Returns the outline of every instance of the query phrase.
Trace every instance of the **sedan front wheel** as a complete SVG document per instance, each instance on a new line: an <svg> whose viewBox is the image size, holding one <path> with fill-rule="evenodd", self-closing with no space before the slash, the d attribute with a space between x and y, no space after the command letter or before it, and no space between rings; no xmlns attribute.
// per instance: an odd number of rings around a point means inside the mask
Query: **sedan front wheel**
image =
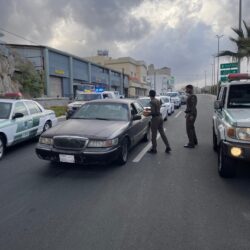
<svg viewBox="0 0 250 250"><path fill-rule="evenodd" d="M128 140L129 139L125 138L122 143L119 154L117 161L119 165L123 165L126 164L126 163L128 159Z"/></svg>
<svg viewBox="0 0 250 250"><path fill-rule="evenodd" d="M48 121L44 124L43 131L44 132L51 128L52 126L50 121Z"/></svg>

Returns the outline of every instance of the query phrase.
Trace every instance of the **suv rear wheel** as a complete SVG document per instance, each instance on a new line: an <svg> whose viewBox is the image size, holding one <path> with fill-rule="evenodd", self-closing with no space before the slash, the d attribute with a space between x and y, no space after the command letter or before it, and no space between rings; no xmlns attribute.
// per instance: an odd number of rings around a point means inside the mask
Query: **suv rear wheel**
<svg viewBox="0 0 250 250"><path fill-rule="evenodd" d="M235 176L236 174L236 162L235 160L230 158L223 152L223 148L221 144L219 148L218 161L218 171L220 176L226 178L230 178Z"/></svg>

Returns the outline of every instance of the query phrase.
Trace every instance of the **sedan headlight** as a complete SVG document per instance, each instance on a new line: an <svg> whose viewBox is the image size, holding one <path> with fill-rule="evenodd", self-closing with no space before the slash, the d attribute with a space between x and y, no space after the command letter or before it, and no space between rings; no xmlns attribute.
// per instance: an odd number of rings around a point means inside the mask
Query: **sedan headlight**
<svg viewBox="0 0 250 250"><path fill-rule="evenodd" d="M118 144L118 138L110 140L90 140L88 144L88 147L97 148L103 148L115 146Z"/></svg>
<svg viewBox="0 0 250 250"><path fill-rule="evenodd" d="M42 137L42 135L39 139L39 143L41 144L52 145L53 143L53 138Z"/></svg>
<svg viewBox="0 0 250 250"><path fill-rule="evenodd" d="M237 128L236 130L236 134L238 139L243 140L249 141L250 139L250 128Z"/></svg>

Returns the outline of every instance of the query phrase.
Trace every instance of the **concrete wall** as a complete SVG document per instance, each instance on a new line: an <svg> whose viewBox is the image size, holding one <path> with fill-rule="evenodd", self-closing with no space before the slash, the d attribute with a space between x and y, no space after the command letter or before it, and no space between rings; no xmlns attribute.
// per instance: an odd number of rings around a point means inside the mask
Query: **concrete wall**
<svg viewBox="0 0 250 250"><path fill-rule="evenodd" d="M41 104L44 108L48 108L52 106L68 106L66 105L70 102L69 98L65 98L61 97L62 98L36 98L32 99L34 100Z"/></svg>

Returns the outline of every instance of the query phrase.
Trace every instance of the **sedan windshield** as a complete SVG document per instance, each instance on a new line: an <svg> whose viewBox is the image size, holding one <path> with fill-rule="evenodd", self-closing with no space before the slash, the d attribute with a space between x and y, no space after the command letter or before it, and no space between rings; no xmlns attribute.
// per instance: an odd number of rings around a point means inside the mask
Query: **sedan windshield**
<svg viewBox="0 0 250 250"><path fill-rule="evenodd" d="M244 84L246 85L233 85L230 87L228 101L228 108L249 108L250 106L250 85L248 84Z"/></svg>
<svg viewBox="0 0 250 250"><path fill-rule="evenodd" d="M10 115L12 105L11 103L7 103L1 102L0 105L0 119L8 119Z"/></svg>
<svg viewBox="0 0 250 250"><path fill-rule="evenodd" d="M99 99L101 99L101 94L96 94L88 93L90 94L85 93L83 94L78 94L75 99L77 101L89 101Z"/></svg>
<svg viewBox="0 0 250 250"><path fill-rule="evenodd" d="M149 98L147 99L138 99L138 102L144 107L150 107L150 99Z"/></svg>
<svg viewBox="0 0 250 250"><path fill-rule="evenodd" d="M88 103L84 105L73 115L72 119L88 119L105 120L124 121L128 121L129 119L128 105L124 104L116 103Z"/></svg>

